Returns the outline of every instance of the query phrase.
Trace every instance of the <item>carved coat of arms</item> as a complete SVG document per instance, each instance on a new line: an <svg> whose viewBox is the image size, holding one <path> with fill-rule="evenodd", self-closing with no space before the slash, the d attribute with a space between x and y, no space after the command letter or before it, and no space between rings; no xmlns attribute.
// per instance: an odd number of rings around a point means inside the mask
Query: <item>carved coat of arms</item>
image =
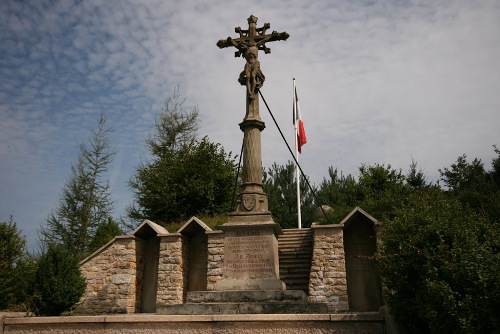
<svg viewBox="0 0 500 334"><path fill-rule="evenodd" d="M250 211L255 207L256 201L255 197L247 195L243 197L243 206L249 211Z"/></svg>

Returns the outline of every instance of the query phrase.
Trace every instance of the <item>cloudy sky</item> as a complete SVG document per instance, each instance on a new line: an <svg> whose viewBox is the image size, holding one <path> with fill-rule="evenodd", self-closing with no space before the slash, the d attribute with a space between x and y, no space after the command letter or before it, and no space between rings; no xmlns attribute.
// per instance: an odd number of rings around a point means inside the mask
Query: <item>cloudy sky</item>
<svg viewBox="0 0 500 334"><path fill-rule="evenodd" d="M198 106L200 113L200 134L222 144L227 151L239 152L242 136L238 126L245 113L245 89L236 82L245 60L234 57L234 50L216 48L216 41L235 36L235 26L247 27L247 18L252 14L259 18L258 27L269 21L272 30L286 31L291 35L287 41L268 43L273 53L260 55L261 67L267 78L262 92L289 141L293 141L293 129L291 124L292 78L296 79L308 141L300 158L303 169L316 184L320 182L330 166L355 175L361 163L385 163L406 171L413 158L426 172L430 180L438 180L438 169L449 166L461 154L481 158L488 168L494 155L492 145L500 143L500 4L497 0L347 1L316 0L312 1L207 1L96 1L42 0L24 1L2 0L0 4L0 221L6 221L11 214L32 245L36 237L36 231L59 201L61 190L78 155L78 144L86 140L97 123L100 111L104 110L114 131L110 139L118 153L111 167L112 196L116 203L115 217L120 217L132 199L127 183L137 165L147 157L144 140L165 100L178 85L189 106ZM261 115L267 126L262 135L264 168L276 163L285 164L291 158L262 102Z"/></svg>

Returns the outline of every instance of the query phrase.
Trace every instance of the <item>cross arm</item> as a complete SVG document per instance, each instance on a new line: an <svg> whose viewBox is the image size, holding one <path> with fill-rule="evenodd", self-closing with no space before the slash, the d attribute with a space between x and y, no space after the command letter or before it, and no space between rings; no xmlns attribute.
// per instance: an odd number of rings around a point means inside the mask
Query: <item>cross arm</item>
<svg viewBox="0 0 500 334"><path fill-rule="evenodd" d="M219 48L235 47L239 50L235 54L236 57L240 56L249 45L254 43L259 49L264 51L267 54L271 52L271 49L265 46L265 43L275 41L286 40L290 35L286 32L278 32L274 31L270 34L266 35L259 35L252 37L242 37L234 39L230 37L224 40L224 39L219 40L216 44Z"/></svg>

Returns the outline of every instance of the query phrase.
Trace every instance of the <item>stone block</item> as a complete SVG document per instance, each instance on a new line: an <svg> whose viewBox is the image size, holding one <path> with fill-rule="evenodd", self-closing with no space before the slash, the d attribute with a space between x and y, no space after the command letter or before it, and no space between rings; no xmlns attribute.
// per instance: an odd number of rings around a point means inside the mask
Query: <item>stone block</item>
<svg viewBox="0 0 500 334"><path fill-rule="evenodd" d="M266 279L262 278L256 279L226 279L222 278L216 282L216 290L273 290L285 290L286 288L285 283L278 279L271 279L273 278Z"/></svg>
<svg viewBox="0 0 500 334"><path fill-rule="evenodd" d="M224 255L224 251L223 249L218 247L213 247L215 248L208 248L208 255Z"/></svg>
<svg viewBox="0 0 500 334"><path fill-rule="evenodd" d="M187 295L186 301L190 303L211 303L218 302L216 303L231 302L303 302L307 300L307 297L304 291L300 290L286 290L282 291L262 290L249 290L247 291L224 291L202 292L188 292Z"/></svg>

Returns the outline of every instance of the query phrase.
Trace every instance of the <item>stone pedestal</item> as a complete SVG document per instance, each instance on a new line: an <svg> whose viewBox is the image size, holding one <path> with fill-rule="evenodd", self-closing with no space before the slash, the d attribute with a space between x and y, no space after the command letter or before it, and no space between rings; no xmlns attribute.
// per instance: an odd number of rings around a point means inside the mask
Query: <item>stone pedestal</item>
<svg viewBox="0 0 500 334"><path fill-rule="evenodd" d="M286 286L279 278L279 270L278 247L277 235L281 234L281 229L278 224L274 223L271 216L271 221L261 221L250 224L242 222L238 223L230 223L224 224L221 228L224 232L224 254L223 277L216 282L215 289L219 291L234 290L285 290Z"/></svg>

